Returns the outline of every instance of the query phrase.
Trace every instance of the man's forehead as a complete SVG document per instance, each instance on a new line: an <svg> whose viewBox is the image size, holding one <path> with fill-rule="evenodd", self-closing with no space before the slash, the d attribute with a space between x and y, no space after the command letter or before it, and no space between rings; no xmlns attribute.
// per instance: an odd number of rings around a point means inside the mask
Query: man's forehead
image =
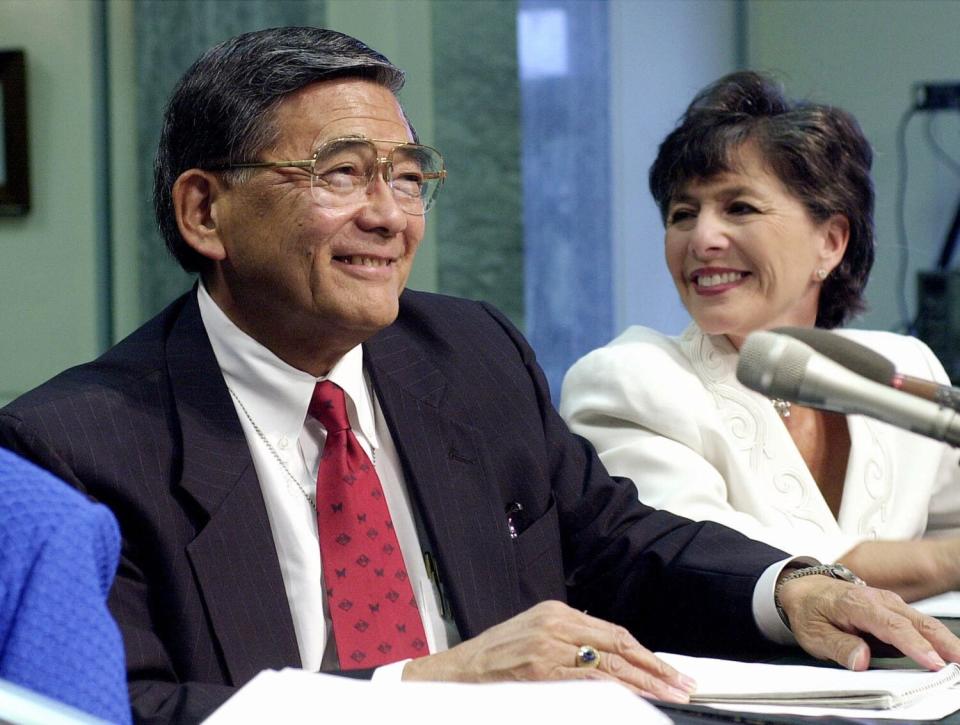
<svg viewBox="0 0 960 725"><path fill-rule="evenodd" d="M311 84L288 96L277 108L277 121L283 136L296 135L301 142L308 141L313 145L335 137L354 136L403 142L412 140L412 135L401 107L393 92L383 86L370 81L358 79L337 79Z"/></svg>

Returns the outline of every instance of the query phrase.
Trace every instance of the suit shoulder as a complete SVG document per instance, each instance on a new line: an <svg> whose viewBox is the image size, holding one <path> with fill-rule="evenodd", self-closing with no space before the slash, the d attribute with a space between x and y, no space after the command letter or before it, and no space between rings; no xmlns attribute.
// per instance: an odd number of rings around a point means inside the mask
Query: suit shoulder
<svg viewBox="0 0 960 725"><path fill-rule="evenodd" d="M671 337L645 327L636 326L630 328L606 345L589 353L577 361L568 371L563 381L560 409L562 415L572 423L593 421L609 418L632 421L651 430L686 428L692 424L691 416L677 415L678 411L712 409L713 403L686 350L691 343L691 330L678 337ZM671 437L681 437L678 432Z"/></svg>
<svg viewBox="0 0 960 725"><path fill-rule="evenodd" d="M396 321L373 337L365 345L368 363L382 372L392 371L406 377L419 376L426 380L438 373L453 389L472 390L478 380L486 380L490 386L520 386L532 376L537 386L544 385L533 351L522 335L502 313L486 303L436 294L406 291L401 298L400 312Z"/></svg>
<svg viewBox="0 0 960 725"><path fill-rule="evenodd" d="M576 361L566 375L573 381L585 377L594 382L619 378L625 375L638 380L649 379L646 374L655 374L658 387L666 382L683 382L693 373L690 360L684 349L684 338L669 336L652 329L641 326L632 326L604 346L591 351Z"/></svg>
<svg viewBox="0 0 960 725"><path fill-rule="evenodd" d="M418 336L426 336L434 340L476 340L481 337L488 341L492 337L505 332L512 337L522 340L522 336L505 314L489 303L441 294L409 290L403 293L400 302L400 310L395 326L402 328Z"/></svg>
<svg viewBox="0 0 960 725"><path fill-rule="evenodd" d="M400 319L405 316L416 315L441 319L454 318L462 315L477 316L483 316L492 305L475 300L437 293L412 290L405 290L400 299Z"/></svg>

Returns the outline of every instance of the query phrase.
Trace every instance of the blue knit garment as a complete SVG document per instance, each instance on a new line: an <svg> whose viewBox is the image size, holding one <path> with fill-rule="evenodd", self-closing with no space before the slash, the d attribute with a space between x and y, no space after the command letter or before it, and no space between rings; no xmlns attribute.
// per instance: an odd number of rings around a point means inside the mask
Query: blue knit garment
<svg viewBox="0 0 960 725"><path fill-rule="evenodd" d="M105 604L116 569L119 555L119 530L113 515L102 505L94 504L54 476L6 450L0 449L0 677L114 723L130 723L131 714L126 684L124 653L120 633Z"/></svg>

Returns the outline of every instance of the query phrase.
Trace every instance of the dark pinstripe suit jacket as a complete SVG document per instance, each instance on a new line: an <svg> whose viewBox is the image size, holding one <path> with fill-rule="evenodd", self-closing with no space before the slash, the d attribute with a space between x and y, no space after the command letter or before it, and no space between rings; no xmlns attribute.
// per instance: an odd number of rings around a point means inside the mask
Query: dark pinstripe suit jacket
<svg viewBox="0 0 960 725"><path fill-rule="evenodd" d="M569 433L550 402L545 382L524 339L496 310L478 303L410 291L403 293L398 321L365 343L365 362L397 446L413 501L424 524L424 546L435 553L460 633L467 639L549 597L625 625L651 648L737 653L763 646L751 614L752 589L763 568L786 555L717 525L693 522L640 505L631 482L610 478L587 443ZM94 362L70 369L0 410L0 444L18 451L112 508L120 522L125 543L110 605L125 638L132 701L140 719L191 721L204 715L261 669L299 665L298 649L264 503L242 430L201 322L195 296L191 292ZM509 536L504 508L514 501L523 506L517 539Z"/></svg>

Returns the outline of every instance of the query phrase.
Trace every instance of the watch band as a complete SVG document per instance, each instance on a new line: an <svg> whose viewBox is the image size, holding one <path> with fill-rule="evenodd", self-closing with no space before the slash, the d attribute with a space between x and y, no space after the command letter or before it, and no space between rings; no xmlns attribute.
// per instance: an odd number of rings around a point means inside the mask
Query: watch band
<svg viewBox="0 0 960 725"><path fill-rule="evenodd" d="M780 597L780 590L785 583L803 577L813 575L823 575L851 583L858 586L866 586L866 582L847 567L841 564L819 564L821 565L808 566L796 569L785 576L777 583L774 592L774 602L776 609L784 624L790 629L789 619L781 604Z"/></svg>

